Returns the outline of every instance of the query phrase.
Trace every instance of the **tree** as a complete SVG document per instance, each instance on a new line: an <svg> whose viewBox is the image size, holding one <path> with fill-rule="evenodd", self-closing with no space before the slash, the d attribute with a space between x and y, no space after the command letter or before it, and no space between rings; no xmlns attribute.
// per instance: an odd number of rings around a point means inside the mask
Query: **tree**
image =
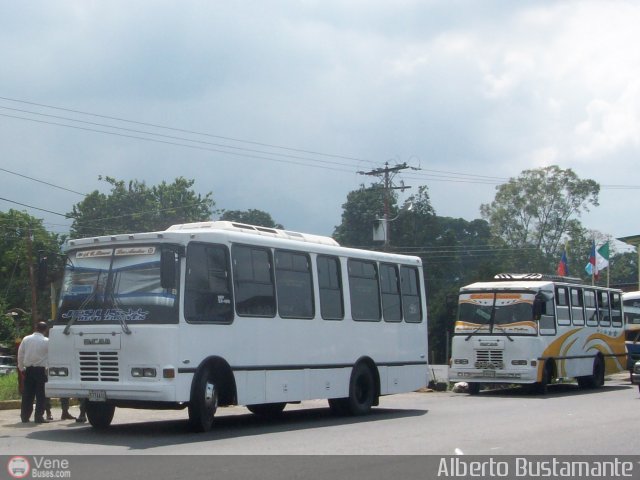
<svg viewBox="0 0 640 480"><path fill-rule="evenodd" d="M638 280L638 256L636 252L626 252L618 254L610 258L610 263L609 267L610 271L610 285L629 291L639 289Z"/></svg>
<svg viewBox="0 0 640 480"><path fill-rule="evenodd" d="M126 182L110 177L103 178L111 187L111 192L106 194L95 191L73 207L73 211L67 215L74 219L71 229L71 236L75 238L107 234L164 230L174 224L210 220L215 203L210 192L203 196L194 192L191 188L195 181L179 177L170 185L165 182L149 188L144 182L136 180Z"/></svg>
<svg viewBox="0 0 640 480"><path fill-rule="evenodd" d="M533 249L528 263L541 264L548 269L553 268L552 264L559 255L562 243L568 232L580 228L580 223L577 219L583 211L589 211L589 205L597 206L600 187L594 180L582 180L570 169L562 169L555 165L542 168L523 171L518 178L512 178L505 184L498 186L494 201L489 204L483 204L480 208L483 218L488 220L494 235L501 238L510 248Z"/></svg>
<svg viewBox="0 0 640 480"><path fill-rule="evenodd" d="M494 274L502 269L491 251L492 237L488 222L481 220L470 221L437 216L431 204L427 186L420 186L417 193L410 196L399 209L396 196L391 197L391 229L389 250L393 252L421 256L424 266L429 322L429 346L433 356L439 361L449 361L444 357L447 350L447 332L452 333L455 314L457 293L461 286ZM342 245L354 245L364 248L381 249L382 245L373 241L371 228L382 215L384 204L383 189L375 185L368 187L363 186L349 193L343 206L342 223L335 229L334 236Z"/></svg>
<svg viewBox="0 0 640 480"><path fill-rule="evenodd" d="M0 212L0 253L0 314L3 318L3 325L0 329L0 342L12 342L14 338L2 338L11 328L5 317L6 312L12 310L21 312L17 319L21 320L21 326L27 330L31 329L31 313L34 309L32 299L32 286L35 290L37 301L36 309L39 321L49 317L48 308L50 304L49 295L49 284L59 278L63 267L61 248L64 238L45 229L41 220L19 211L13 209L6 212ZM29 271L30 263L33 268L33 276L34 284L32 285ZM37 283L38 276L42 277L41 285ZM23 334L22 328L13 333Z"/></svg>
<svg viewBox="0 0 640 480"><path fill-rule="evenodd" d="M275 222L269 213L256 209L250 209L246 210L224 210L219 220L232 221L257 226L261 226L269 228L285 229L282 225Z"/></svg>
<svg viewBox="0 0 640 480"><path fill-rule="evenodd" d="M373 229L377 222L383 216L384 206L384 189L379 185L374 184L368 187L362 184L359 189L348 193L346 203L342 204L343 210L341 224L335 227L333 237L342 245L366 247L373 247L375 244L373 240ZM392 218L397 212L397 200L393 193L390 197L390 206Z"/></svg>

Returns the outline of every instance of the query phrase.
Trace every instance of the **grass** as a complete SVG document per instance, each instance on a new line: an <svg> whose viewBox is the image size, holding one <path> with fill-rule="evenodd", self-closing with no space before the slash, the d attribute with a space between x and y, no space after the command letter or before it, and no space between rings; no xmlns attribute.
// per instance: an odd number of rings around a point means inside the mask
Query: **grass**
<svg viewBox="0 0 640 480"><path fill-rule="evenodd" d="M0 376L0 401L9 400L17 400L21 398L21 397L18 391L18 376L16 372L9 374Z"/></svg>

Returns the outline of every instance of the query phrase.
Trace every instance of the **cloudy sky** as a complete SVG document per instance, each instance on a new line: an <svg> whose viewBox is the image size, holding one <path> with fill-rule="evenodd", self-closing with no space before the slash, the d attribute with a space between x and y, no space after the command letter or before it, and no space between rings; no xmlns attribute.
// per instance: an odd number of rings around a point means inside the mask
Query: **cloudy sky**
<svg viewBox="0 0 640 480"><path fill-rule="evenodd" d="M331 235L348 192L373 179L357 173L403 162L421 170L406 170L394 180L413 187L404 196L427 184L437 215L479 219L479 205L493 200L496 185L526 169L555 164L601 183L600 205L581 217L586 227L616 237L640 233L635 215L626 214L640 191L639 166L640 143L640 3L632 1L324 0L155 1L16 1L0 0L0 148L0 212L15 208L44 219L48 230L66 233L71 222L63 217L88 191L109 189L99 176L144 180L149 186L181 176L196 180L195 190L204 194L212 190L218 209L264 209L288 229Z"/></svg>

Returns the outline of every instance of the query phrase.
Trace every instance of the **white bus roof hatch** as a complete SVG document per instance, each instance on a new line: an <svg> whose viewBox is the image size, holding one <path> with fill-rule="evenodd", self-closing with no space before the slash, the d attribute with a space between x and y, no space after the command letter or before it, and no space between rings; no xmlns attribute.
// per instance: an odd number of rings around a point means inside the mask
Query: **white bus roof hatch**
<svg viewBox="0 0 640 480"><path fill-rule="evenodd" d="M308 234L266 227L252 225L228 221L211 221L209 222L200 222L174 225L168 228L167 231L192 230L223 230L248 233L259 235L281 238L305 242L336 246L340 245L331 237Z"/></svg>

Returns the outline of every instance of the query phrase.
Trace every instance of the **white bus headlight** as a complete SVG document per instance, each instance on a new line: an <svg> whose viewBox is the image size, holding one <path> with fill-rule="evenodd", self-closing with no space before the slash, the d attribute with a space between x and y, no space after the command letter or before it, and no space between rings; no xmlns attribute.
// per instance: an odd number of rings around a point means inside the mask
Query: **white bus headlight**
<svg viewBox="0 0 640 480"><path fill-rule="evenodd" d="M469 363L468 359L454 359L454 364L461 365L467 365Z"/></svg>
<svg viewBox="0 0 640 480"><path fill-rule="evenodd" d="M131 376L137 378L143 377L150 378L155 378L157 374L155 368L144 367L133 367L131 370Z"/></svg>
<svg viewBox="0 0 640 480"><path fill-rule="evenodd" d="M68 377L69 373L69 371L67 367L50 367L48 371L49 376L66 377Z"/></svg>

